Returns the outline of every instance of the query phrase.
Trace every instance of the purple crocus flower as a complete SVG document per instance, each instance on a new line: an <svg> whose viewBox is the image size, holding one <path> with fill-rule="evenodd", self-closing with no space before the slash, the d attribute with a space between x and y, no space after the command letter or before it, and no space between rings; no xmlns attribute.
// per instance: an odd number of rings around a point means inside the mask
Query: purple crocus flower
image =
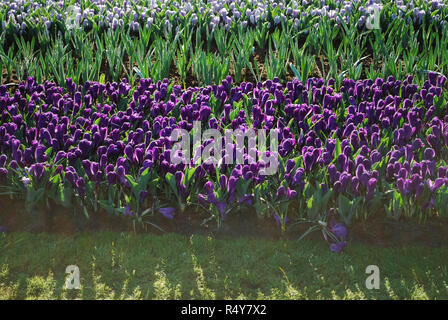
<svg viewBox="0 0 448 320"><path fill-rule="evenodd" d="M337 223L332 223L330 228L329 229L336 237L344 241L345 239L346 241L347 233L347 229L345 225L343 223L339 222Z"/></svg>
<svg viewBox="0 0 448 320"><path fill-rule="evenodd" d="M346 155L342 153L343 154L339 154L337 158L337 162L338 164L339 170L345 170L345 168L347 161L347 157Z"/></svg>
<svg viewBox="0 0 448 320"><path fill-rule="evenodd" d="M167 207L163 208L159 208L159 213L160 213L165 217L169 219L173 219L174 217L175 208L171 207Z"/></svg>
<svg viewBox="0 0 448 320"><path fill-rule="evenodd" d="M132 160L136 163L141 165L143 163L144 151L142 148L136 148L134 151L134 155Z"/></svg>
<svg viewBox="0 0 448 320"><path fill-rule="evenodd" d="M207 106L202 106L199 112L201 122L202 121L207 121L209 118L212 112L211 108Z"/></svg>
<svg viewBox="0 0 448 320"><path fill-rule="evenodd" d="M207 194L207 201L211 203L216 204L217 202L217 198L214 192L213 191L208 193Z"/></svg>
<svg viewBox="0 0 448 320"><path fill-rule="evenodd" d="M429 179L427 180L428 186L432 192L434 192L438 190L438 189L444 185L445 181L445 179L443 178L438 178L433 182L430 180Z"/></svg>
<svg viewBox="0 0 448 320"><path fill-rule="evenodd" d="M228 181L227 176L223 175L221 175L219 179L220 187L222 191L223 189L223 191L227 189L227 187Z"/></svg>
<svg viewBox="0 0 448 320"><path fill-rule="evenodd" d="M406 189L405 184L405 179L403 178L399 178L396 183L397 187L397 188L400 193L405 195L409 193L409 190Z"/></svg>
<svg viewBox="0 0 448 320"><path fill-rule="evenodd" d="M335 182L335 181L339 180L339 177L340 175L335 165L333 164L331 164L328 168L328 173L331 181Z"/></svg>
<svg viewBox="0 0 448 320"><path fill-rule="evenodd" d="M214 189L213 184L211 181L210 181L206 182L206 183L204 187L207 194L208 192L208 194L212 192L213 192Z"/></svg>
<svg viewBox="0 0 448 320"><path fill-rule="evenodd" d="M247 206L252 206L253 195L251 194L246 194L241 197L240 202L241 204L245 204Z"/></svg>
<svg viewBox="0 0 448 320"><path fill-rule="evenodd" d="M7 155L3 154L1 155L0 156L0 167L4 167L6 163L8 158Z"/></svg>
<svg viewBox="0 0 448 320"><path fill-rule="evenodd" d="M368 189L369 199L372 195L373 197L373 194L376 188L377 184L377 179L375 178L371 178L370 180L369 178L368 185Z"/></svg>
<svg viewBox="0 0 448 320"><path fill-rule="evenodd" d="M436 72L430 71L428 74L428 78L431 85L436 86L437 84L437 80L438 74Z"/></svg>
<svg viewBox="0 0 448 320"><path fill-rule="evenodd" d="M128 205L126 205L123 215L126 215L133 216L133 214L130 209L130 206Z"/></svg>
<svg viewBox="0 0 448 320"><path fill-rule="evenodd" d="M7 172L8 174L7 169L3 168L0 168L0 181L2 181L6 180L7 174Z"/></svg>
<svg viewBox="0 0 448 320"><path fill-rule="evenodd" d="M113 185L117 183L117 173L113 171L112 171L107 174L107 180L109 185Z"/></svg>
<svg viewBox="0 0 448 320"><path fill-rule="evenodd" d="M35 164L30 167L30 171L32 175L33 176L38 180L40 180L44 172L44 168L45 169L43 165L39 163L40 164Z"/></svg>
<svg viewBox="0 0 448 320"><path fill-rule="evenodd" d="M222 221L223 220L226 220L227 216L226 209L227 206L225 202L218 202L217 201L216 206L221 216Z"/></svg>
<svg viewBox="0 0 448 320"><path fill-rule="evenodd" d="M75 172L69 171L67 170L65 174L65 179L73 186L77 185L76 184L76 177L74 173Z"/></svg>
<svg viewBox="0 0 448 320"><path fill-rule="evenodd" d="M287 193L287 192L284 186L280 186L277 191L276 195L277 199L280 199L284 197Z"/></svg>
<svg viewBox="0 0 448 320"><path fill-rule="evenodd" d="M339 240L335 242L335 240L331 238L330 238L326 240L330 242L330 249L334 252L341 252L343 249L347 244L346 239L347 241L347 236L348 232L346 227L343 223L339 222L335 222L334 218L331 218L330 225L331 226L327 227L330 232Z"/></svg>
<svg viewBox="0 0 448 320"><path fill-rule="evenodd" d="M424 154L424 159L427 160L433 160L435 156L435 153L434 149L430 148L426 148L428 149L425 149Z"/></svg>
<svg viewBox="0 0 448 320"><path fill-rule="evenodd" d="M293 159L289 159L286 163L285 168L286 173L290 173L295 166L295 161Z"/></svg>
<svg viewBox="0 0 448 320"><path fill-rule="evenodd" d="M198 194L198 200L200 204L205 205L207 204L207 197L202 194Z"/></svg>
<svg viewBox="0 0 448 320"><path fill-rule="evenodd" d="M85 196L85 182L84 178L78 178L76 182L76 186L79 194L82 198L83 197Z"/></svg>
<svg viewBox="0 0 448 320"><path fill-rule="evenodd" d="M181 185L184 178L184 176L183 172L179 171L178 170L175 174L175 177L176 185L179 186Z"/></svg>
<svg viewBox="0 0 448 320"><path fill-rule="evenodd" d="M41 163L46 161L47 159L46 155L45 154L46 148L43 146L38 146L35 151L35 156L36 162L37 162Z"/></svg>
<svg viewBox="0 0 448 320"><path fill-rule="evenodd" d="M9 167L13 170L17 170L19 167L18 163L16 162L18 161L13 160L11 162L10 160Z"/></svg>
<svg viewBox="0 0 448 320"><path fill-rule="evenodd" d="M314 158L313 153L309 152L306 152L303 158L304 167L306 171L311 171L312 168L314 163Z"/></svg>
<svg viewBox="0 0 448 320"><path fill-rule="evenodd" d="M228 180L228 185L227 183L228 188L228 192L231 194L235 191L238 183L238 178L232 175Z"/></svg>
<svg viewBox="0 0 448 320"><path fill-rule="evenodd" d="M289 188L287 195L287 199L290 200L291 200L297 197L297 191L290 189Z"/></svg>
<svg viewBox="0 0 448 320"><path fill-rule="evenodd" d="M343 241L339 242L330 244L330 250L336 253L340 253L344 249L347 244L347 242L346 241Z"/></svg>
<svg viewBox="0 0 448 320"><path fill-rule="evenodd" d="M82 152L82 154L86 156L90 150L92 146L92 142L88 140L84 139L79 142L79 148Z"/></svg>

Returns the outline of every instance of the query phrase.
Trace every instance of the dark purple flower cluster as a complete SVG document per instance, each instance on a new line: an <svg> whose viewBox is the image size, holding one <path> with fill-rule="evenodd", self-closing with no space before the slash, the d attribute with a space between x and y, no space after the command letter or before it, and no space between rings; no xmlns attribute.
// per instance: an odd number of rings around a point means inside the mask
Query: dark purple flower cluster
<svg viewBox="0 0 448 320"><path fill-rule="evenodd" d="M333 193L328 206L337 207L337 199L340 194L350 199L362 198L366 204L394 189L421 208L436 213L440 210L434 202L438 192L447 192L448 170L446 162L448 151L448 124L445 76L432 72L420 87L411 76L402 81L390 77L355 81L345 78L338 89L334 80L312 78L302 82L296 79L284 85L277 78L254 84L245 82L236 85L230 76L217 85L183 89L165 80L154 83L149 79L142 79L134 89L126 82L103 84L90 81L79 87L68 78L65 89L49 82L38 84L31 77L12 91L0 85L0 184L12 184L19 180L28 185L54 182L54 176L61 176L60 182L82 198L103 199L107 197L105 190L117 189L144 206L149 194L170 201L174 189L179 201L187 205L196 203L215 208L224 220L233 203L251 206L258 201L255 190L261 185L271 196L268 201L293 203L289 208L310 208L308 201L311 185ZM194 121L200 121L203 129L218 129L224 137L226 129L240 130L261 129L275 131L278 137L278 153L268 147L266 153L278 157L283 165L273 176L262 174L267 164L260 158L261 150L238 150L236 143L227 141L222 150L223 159L237 159L238 152L243 152L243 164L196 162L194 155L208 147L215 139L204 139L193 153L193 159L177 162L171 160L171 151L175 143L170 135L176 128L193 132ZM154 187L133 191L136 187L128 177L139 178L144 172L149 173L158 182ZM174 178L173 189L167 189L163 182L170 173ZM167 207L159 212L172 218L175 208ZM249 151L254 151L257 158L253 159Z"/></svg>

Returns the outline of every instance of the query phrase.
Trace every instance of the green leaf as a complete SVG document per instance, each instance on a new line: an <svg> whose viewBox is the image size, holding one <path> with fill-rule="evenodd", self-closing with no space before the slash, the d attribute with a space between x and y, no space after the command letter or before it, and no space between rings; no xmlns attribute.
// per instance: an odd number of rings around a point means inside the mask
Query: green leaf
<svg viewBox="0 0 448 320"><path fill-rule="evenodd" d="M170 173L167 173L166 176L166 180L168 183L173 192L178 196L178 191L177 189L174 175Z"/></svg>
<svg viewBox="0 0 448 320"><path fill-rule="evenodd" d="M289 64L289 65L294 74L298 80L298 81L302 82L302 78L301 75L297 69L296 69L292 63Z"/></svg>
<svg viewBox="0 0 448 320"><path fill-rule="evenodd" d="M138 184L135 180L131 175L126 175L126 179L128 180L131 185L132 188L136 188L138 185Z"/></svg>
<svg viewBox="0 0 448 320"><path fill-rule="evenodd" d="M52 151L52 147L49 147L45 152L46 156L49 157L50 157Z"/></svg>
<svg viewBox="0 0 448 320"><path fill-rule="evenodd" d="M337 159L337 158L342 152L341 143L339 139L336 139L335 154L335 159Z"/></svg>

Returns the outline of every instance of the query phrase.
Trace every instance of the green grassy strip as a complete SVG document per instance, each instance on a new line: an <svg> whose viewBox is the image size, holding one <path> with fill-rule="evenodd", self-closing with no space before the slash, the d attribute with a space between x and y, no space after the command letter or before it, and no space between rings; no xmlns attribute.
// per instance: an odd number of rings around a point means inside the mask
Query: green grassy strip
<svg viewBox="0 0 448 320"><path fill-rule="evenodd" d="M140 28L138 35L127 28L105 31L95 28L89 31L79 30L49 31L37 28L19 36L14 32L0 33L0 84L9 84L33 77L40 83L46 80L54 81L60 85L65 85L65 78L72 78L76 84L88 81L118 81L125 76L133 84L140 78L151 78L155 81L169 78L184 86L218 84L225 76L232 75L237 83L244 81L260 81L277 77L286 81L293 76L303 80L309 77L334 78L338 87L344 77L355 79L386 77L391 75L400 80L411 73L419 79L425 78L427 71L431 70L446 74L448 69L448 55L445 49L448 44L448 25L441 26L436 20L432 22L427 21L415 27L404 19L396 19L383 24L381 31L358 28L358 23L344 24L338 28L334 28L334 23L326 18L315 17L299 29L295 29L292 21L280 28L267 28L267 22L254 28L244 28L235 24L228 30L221 26L212 32L208 30L208 22L203 22L202 28L192 28L191 21L187 19L178 30L174 28L169 32L161 32L165 27L153 25L150 29ZM357 13L352 16L353 21L357 21L361 13Z"/></svg>
<svg viewBox="0 0 448 320"><path fill-rule="evenodd" d="M103 232L92 234L79 234L74 237L44 234L14 233L0 239L0 299L188 299L448 299L447 248L378 248L352 244L343 254L333 254L325 243L270 241L255 239L219 239L201 236L186 237L174 234L160 236L110 233ZM73 264L79 266L82 289L78 290L64 289L66 267ZM380 268L380 289L366 289L365 282L368 276L365 272L367 266L373 264Z"/></svg>

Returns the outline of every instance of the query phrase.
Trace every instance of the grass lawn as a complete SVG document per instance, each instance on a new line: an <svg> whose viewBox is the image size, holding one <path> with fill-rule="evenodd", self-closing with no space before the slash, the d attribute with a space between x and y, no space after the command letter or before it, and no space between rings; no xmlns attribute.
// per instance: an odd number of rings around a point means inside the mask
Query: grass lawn
<svg viewBox="0 0 448 320"><path fill-rule="evenodd" d="M0 299L232 299L448 299L448 248L409 247L405 248L381 248L355 244L350 244L342 254L333 254L325 243L281 241L271 241L245 238L227 239L198 236L186 237L178 234L154 235L123 234L107 232L78 234L74 237L50 234L12 233L0 240ZM65 270L68 265L78 265L80 272L81 290L64 290ZM365 282L368 276L365 272L368 265L377 265L380 270L380 289L366 289Z"/></svg>

